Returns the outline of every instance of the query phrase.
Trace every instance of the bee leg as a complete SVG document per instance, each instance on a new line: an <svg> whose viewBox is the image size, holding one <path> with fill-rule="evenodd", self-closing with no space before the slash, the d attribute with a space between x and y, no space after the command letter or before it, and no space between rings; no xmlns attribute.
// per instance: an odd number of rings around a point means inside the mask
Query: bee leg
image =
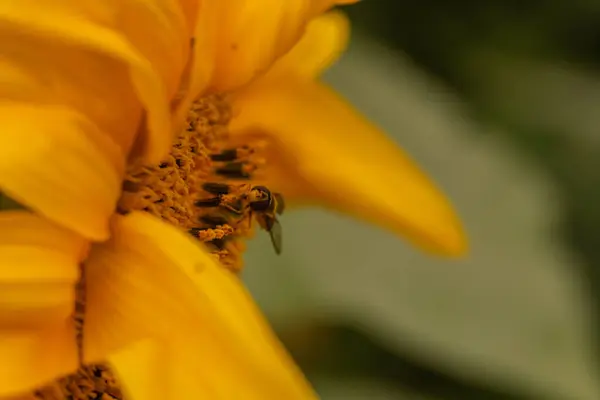
<svg viewBox="0 0 600 400"><path fill-rule="evenodd" d="M243 210L239 201L234 204L225 203L221 203L220 206L233 213L237 215L243 215Z"/></svg>

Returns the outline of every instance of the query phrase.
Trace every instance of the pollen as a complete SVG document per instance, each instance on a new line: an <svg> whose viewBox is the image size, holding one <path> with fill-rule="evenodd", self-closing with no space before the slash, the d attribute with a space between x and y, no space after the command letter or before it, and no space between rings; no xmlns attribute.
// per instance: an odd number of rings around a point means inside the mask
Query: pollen
<svg viewBox="0 0 600 400"><path fill-rule="evenodd" d="M251 224L249 210L241 195L249 189L249 182L260 163L253 160L255 150L248 145L229 147L227 127L231 117L231 110L226 98L217 95L202 98L194 102L188 114L185 130L178 135L167 158L157 165L131 166L123 185L122 196L118 205L118 212L144 211L179 227L204 244L207 248L224 267L234 272L240 272L242 264L238 241L248 235Z"/></svg>
<svg viewBox="0 0 600 400"><path fill-rule="evenodd" d="M252 235L252 218L247 194L252 190L251 181L264 161L259 155L261 146L252 144L232 144L228 136L228 124L231 118L231 108L225 97L215 95L198 99L189 110L185 128L175 139L169 155L157 165L131 165L123 182L122 194L117 207L118 212L124 214L134 211L147 212L179 228L204 245L222 266L234 274L242 270L242 255L245 249L244 239ZM34 392L33 398L43 400L116 400L122 400L123 396L113 375L106 365L83 365L78 371ZM77 296L74 319L79 333L77 339L80 344L82 328L85 323L85 268L81 268L82 277L76 290Z"/></svg>
<svg viewBox="0 0 600 400"><path fill-rule="evenodd" d="M55 382L35 392L34 398L38 399L51 400L79 399L120 400L124 398L118 384L113 375L108 368L102 365L94 365L80 368L77 373Z"/></svg>

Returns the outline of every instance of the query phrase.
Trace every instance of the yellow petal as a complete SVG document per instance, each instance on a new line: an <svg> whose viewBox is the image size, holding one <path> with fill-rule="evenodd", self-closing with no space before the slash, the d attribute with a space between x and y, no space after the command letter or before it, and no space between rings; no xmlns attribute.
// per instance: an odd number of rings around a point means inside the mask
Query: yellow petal
<svg viewBox="0 0 600 400"><path fill-rule="evenodd" d="M186 94L189 79L187 75L192 65L191 42L197 17L198 1L188 0L183 1L175 0L140 1L123 1L123 9L120 16L119 26L127 38L135 48L139 52L147 59L163 81L167 98L171 103L177 105ZM137 143L140 147L135 150L141 153L149 163L158 162L160 158L164 157L172 139L171 133L180 128L176 123L181 123L183 119L172 118L173 124L167 131L159 125L166 124L167 120L161 120L154 126L148 125L150 135ZM161 109L159 116L164 119L166 109ZM160 105L156 101L156 106L163 107L165 103L161 101Z"/></svg>
<svg viewBox="0 0 600 400"><path fill-rule="evenodd" d="M189 56L191 34L194 26L189 25L195 22L194 15L185 15L183 5L177 0L166 0L136 1L127 0L119 2L119 15L118 28L135 49L148 60L165 84L167 96L172 99L178 88L180 77ZM185 11L194 11L193 4L185 4Z"/></svg>
<svg viewBox="0 0 600 400"><path fill-rule="evenodd" d="M2 211L0 217L0 397L18 393L40 385L58 376L69 372L76 368L77 363L74 327L71 320L75 298L74 288L78 275L78 266L87 251L87 243L80 237L36 215L23 211Z"/></svg>
<svg viewBox="0 0 600 400"><path fill-rule="evenodd" d="M44 326L51 322L66 318L72 310L74 298L73 287L78 275L78 264L83 257L87 248L86 242L80 237L40 217L25 211L1 211L0 219L0 329L29 328Z"/></svg>
<svg viewBox="0 0 600 400"><path fill-rule="evenodd" d="M169 354L163 354L167 346L160 346L158 341L153 339L139 341L112 353L107 358L107 362L111 364L112 368L126 388L128 399L135 400L152 400L165 393L169 393L168 386L162 384L171 384L164 377L170 372L163 367L165 360L168 360Z"/></svg>
<svg viewBox="0 0 600 400"><path fill-rule="evenodd" d="M78 365L78 360L75 329L72 320L64 320L59 324L36 330L20 331L0 331L0 398L19 394L23 395L60 377L75 371Z"/></svg>
<svg viewBox="0 0 600 400"><path fill-rule="evenodd" d="M132 399L195 399L199 398L224 399L298 399L313 398L313 393L267 325L236 277L223 269L198 243L179 230L143 213L133 213L125 217L117 217L113 228L114 236L107 242L94 248L86 265L87 285L87 310L84 337L85 360L92 361L108 357ZM134 378L141 370L151 375ZM149 391L145 383L153 381L153 391ZM160 375L159 383L151 377ZM133 344L139 351L128 349ZM134 379L130 385L127 379Z"/></svg>
<svg viewBox="0 0 600 400"><path fill-rule="evenodd" d="M322 12L330 8L335 5L344 5L357 3L357 2L361 0L311 0L313 6L316 11L321 12Z"/></svg>
<svg viewBox="0 0 600 400"><path fill-rule="evenodd" d="M291 74L298 78L304 78L311 79L319 75L336 60L337 60L346 47L349 39L350 27L347 17L339 12L332 11L312 20L302 38L293 49L276 62L263 79L285 79Z"/></svg>
<svg viewBox="0 0 600 400"><path fill-rule="evenodd" d="M234 135L266 136L275 143L271 156L275 167L267 171L272 185L293 201L321 204L367 220L406 236L410 240L428 250L449 255L462 254L466 249L466 241L461 227L451 207L442 194L405 154L379 130L325 86L310 81L289 79L285 84L271 85L254 85L239 95L236 102L240 112L230 125Z"/></svg>
<svg viewBox="0 0 600 400"><path fill-rule="evenodd" d="M72 110L57 106L39 106L0 101L0 121L3 131L0 141L0 189L11 197L52 220L72 229L89 239L104 240L109 236L108 222L120 193L124 159L119 147L101 132L85 117Z"/></svg>
<svg viewBox="0 0 600 400"><path fill-rule="evenodd" d="M196 34L197 42L195 59L200 60L212 60L213 64L212 68L207 68L205 64L199 63L201 70L195 73L193 92L200 93L207 87L219 92L228 91L244 85L257 76L267 71L275 61L290 50L302 36L308 22L313 18L337 3L348 3L348 1L316 0L244 0L233 2L218 0L204 1L200 8Z"/></svg>
<svg viewBox="0 0 600 400"><path fill-rule="evenodd" d="M10 78L0 79L0 94L6 98L72 106L87 116L103 130L113 135L115 141L124 143L125 154L133 142L143 106L147 112L149 138L140 138L140 144L149 160L157 160L165 154L171 142L169 101L176 91L189 54L189 34L194 18L186 18L179 2L174 0L164 1L78 2L63 0L24 0L17 2L0 2L0 34L3 53L0 76L7 76L3 70L12 69ZM14 80L16 70L21 73L20 79ZM185 11L191 7L186 1Z"/></svg>

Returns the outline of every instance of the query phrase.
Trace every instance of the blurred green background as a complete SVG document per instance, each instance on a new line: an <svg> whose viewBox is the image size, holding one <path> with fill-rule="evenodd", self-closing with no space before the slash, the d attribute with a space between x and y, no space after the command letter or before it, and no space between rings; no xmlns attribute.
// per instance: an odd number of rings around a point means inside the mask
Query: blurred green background
<svg viewBox="0 0 600 400"><path fill-rule="evenodd" d="M388 133L418 161L446 191L462 215L473 246L469 258L453 262L425 256L389 234L341 216L315 209L283 215L284 251L280 258L272 254L267 235L260 235L251 243L244 278L283 340L324 399L600 399L600 351L597 325L600 307L600 137L600 2L596 0L423 1L369 0L346 8L355 29L349 51L324 78Z"/></svg>

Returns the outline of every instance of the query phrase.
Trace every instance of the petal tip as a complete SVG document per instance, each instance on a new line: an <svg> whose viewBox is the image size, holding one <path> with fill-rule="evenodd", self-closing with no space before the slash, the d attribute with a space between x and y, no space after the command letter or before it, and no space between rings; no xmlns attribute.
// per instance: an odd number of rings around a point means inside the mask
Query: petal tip
<svg viewBox="0 0 600 400"><path fill-rule="evenodd" d="M452 258L465 258L470 251L470 245L467 237L462 228L456 228L451 234L444 242L442 251L444 256Z"/></svg>
<svg viewBox="0 0 600 400"><path fill-rule="evenodd" d="M431 232L420 235L422 240L416 240L416 245L430 253L441 257L461 259L466 257L470 251L470 246L468 237L462 224L457 217L453 217L452 222L448 221L439 224L437 233ZM404 238L406 234L404 230Z"/></svg>

